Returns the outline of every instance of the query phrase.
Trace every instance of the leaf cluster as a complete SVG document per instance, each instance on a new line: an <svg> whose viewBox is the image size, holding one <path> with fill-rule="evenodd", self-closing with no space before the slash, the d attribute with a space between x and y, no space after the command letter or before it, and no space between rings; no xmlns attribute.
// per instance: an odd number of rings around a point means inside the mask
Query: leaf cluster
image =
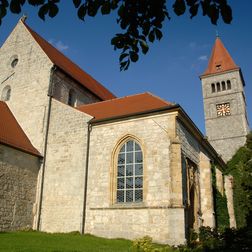
<svg viewBox="0 0 252 252"><path fill-rule="evenodd" d="M103 15L108 15L113 11L117 11L117 22L123 32L115 35L111 42L115 50L119 49L121 53L119 59L121 70L127 70L131 62L138 62L140 52L145 55L149 50L149 44L162 39L163 33L162 29L165 21L171 19L166 4L166 0L71 0L77 11L78 18L84 21L87 16L91 17L95 17L99 12ZM232 20L232 10L226 0L174 0L173 11L177 16L183 15L188 8L191 19L198 14L198 11L201 7L203 16L208 16L213 24L217 24L220 15L225 23L230 23ZM44 21L47 15L52 18L58 15L60 0L0 0L0 25L8 10L14 13L19 14L22 10L22 6L26 3L38 8L38 16Z"/></svg>
<svg viewBox="0 0 252 252"><path fill-rule="evenodd" d="M240 148L228 163L228 172L233 176L234 180L234 205L237 227L240 228L247 226L249 224L247 219L252 213L252 132L247 136L247 140L245 146Z"/></svg>

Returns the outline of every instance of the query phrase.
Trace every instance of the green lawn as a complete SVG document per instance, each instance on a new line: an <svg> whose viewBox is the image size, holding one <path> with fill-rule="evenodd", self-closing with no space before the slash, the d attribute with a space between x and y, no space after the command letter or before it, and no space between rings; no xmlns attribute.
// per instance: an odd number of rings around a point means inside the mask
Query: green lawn
<svg viewBox="0 0 252 252"><path fill-rule="evenodd" d="M36 232L8 232L6 233L0 233L0 251L9 252L50 252L84 252L88 251L101 252L126 252L132 251L132 242L128 240L120 239L109 239L99 238L94 236L88 235L83 236L78 234L52 234Z"/></svg>

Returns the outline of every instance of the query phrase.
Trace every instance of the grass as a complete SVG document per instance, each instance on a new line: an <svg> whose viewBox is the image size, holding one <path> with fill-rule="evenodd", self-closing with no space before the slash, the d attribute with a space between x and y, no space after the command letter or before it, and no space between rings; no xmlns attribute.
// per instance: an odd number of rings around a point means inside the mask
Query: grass
<svg viewBox="0 0 252 252"><path fill-rule="evenodd" d="M120 239L109 239L101 238L89 235L71 234L53 234L37 232L6 232L0 233L0 251L9 252L128 252L132 251L132 242L128 240Z"/></svg>

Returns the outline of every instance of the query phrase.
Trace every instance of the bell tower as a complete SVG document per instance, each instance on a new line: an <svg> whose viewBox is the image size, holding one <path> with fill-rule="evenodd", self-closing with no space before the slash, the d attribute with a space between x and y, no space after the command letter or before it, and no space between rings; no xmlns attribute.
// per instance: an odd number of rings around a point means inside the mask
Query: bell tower
<svg viewBox="0 0 252 252"><path fill-rule="evenodd" d="M205 119L206 134L210 143L222 157L226 161L232 158L239 147L243 146L246 140L246 136L249 132L249 128L246 107L246 100L244 92L244 88L245 84L240 67L236 65L232 58L219 37L217 37L213 47L211 56L209 60L207 69L205 71L200 77L202 84Z"/></svg>

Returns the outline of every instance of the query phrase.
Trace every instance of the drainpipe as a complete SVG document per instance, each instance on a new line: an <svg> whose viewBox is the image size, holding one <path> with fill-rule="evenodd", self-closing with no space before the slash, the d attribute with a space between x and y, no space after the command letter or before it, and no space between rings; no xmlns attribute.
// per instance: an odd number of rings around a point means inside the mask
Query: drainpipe
<svg viewBox="0 0 252 252"><path fill-rule="evenodd" d="M44 159L43 160L41 175L41 182L39 199L38 214L36 230L39 231L40 227L41 214L42 204L43 193L44 185L44 178L46 159L47 151L47 147L49 128L50 118L51 112L51 108L53 92L53 83L52 76L56 69L56 65L51 68L49 86L48 91L48 95L49 99L48 104L48 109L46 125L45 139L43 155Z"/></svg>
<svg viewBox="0 0 252 252"><path fill-rule="evenodd" d="M87 193L87 188L88 176L89 158L90 140L90 135L92 128L92 126L90 122L88 122L87 133L87 147L86 154L85 171L84 191L83 208L83 214L81 230L81 234L84 234L85 230L86 215L86 211Z"/></svg>

